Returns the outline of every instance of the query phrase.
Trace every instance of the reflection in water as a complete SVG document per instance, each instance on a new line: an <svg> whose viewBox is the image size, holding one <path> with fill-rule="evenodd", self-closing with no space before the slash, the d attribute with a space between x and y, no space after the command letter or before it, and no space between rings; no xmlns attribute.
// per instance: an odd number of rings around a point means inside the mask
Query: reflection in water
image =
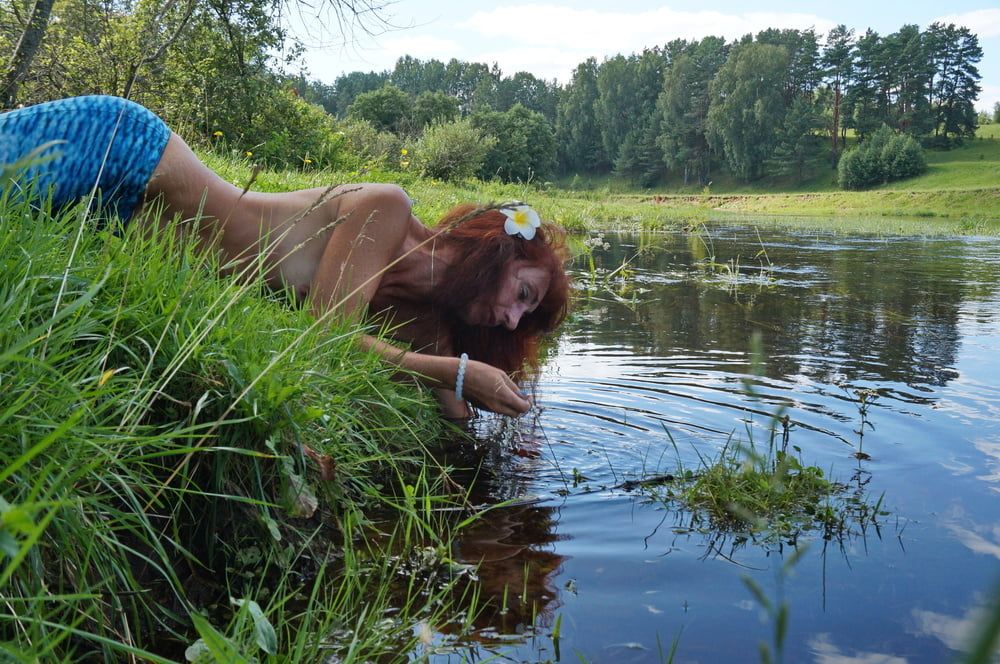
<svg viewBox="0 0 1000 664"><path fill-rule="evenodd" d="M847 654L832 643L831 634L822 633L812 638L809 643L816 664L908 664L908 659L901 657L873 652L855 652L851 654Z"/></svg>
<svg viewBox="0 0 1000 664"><path fill-rule="evenodd" d="M547 627L552 625L554 613L559 606L557 589L554 584L554 577L560 570L564 557L545 547L554 540L554 508L535 505L516 505L493 509L464 531L454 555L460 562L479 565L481 612L474 623L480 628L490 627L502 634L522 634L533 627Z"/></svg>
<svg viewBox="0 0 1000 664"><path fill-rule="evenodd" d="M974 553L987 555L1000 559L1000 522L996 522L986 525L973 524L962 508L955 506L945 518L944 527L954 535L956 539Z"/></svg>
<svg viewBox="0 0 1000 664"><path fill-rule="evenodd" d="M987 470L985 474L978 475L977 478L991 484L991 487L994 492L1000 492L1000 440L993 440L978 438L972 442L976 449L983 454L986 468L980 470Z"/></svg>
<svg viewBox="0 0 1000 664"><path fill-rule="evenodd" d="M526 495L544 445L538 427L525 427L513 420L480 420L475 435L479 445L471 446L463 440L445 450L445 462L458 469L452 477L470 487L469 501L483 510L474 522L462 530L451 555L458 563L478 565L479 593L473 638L481 642L503 641L502 635L530 635L533 629L551 626L560 603L554 580L567 557L555 553L554 544L562 537L555 533L559 516L557 508Z"/></svg>
<svg viewBox="0 0 1000 664"><path fill-rule="evenodd" d="M790 444L806 464L819 466L849 491L885 499L886 527L811 546L782 591L791 608L786 660L860 664L937 662L952 658L960 625L976 617L953 606L993 582L1000 545L997 472L1000 444L1000 392L995 379L1000 363L1000 246L975 239L862 238L715 227L705 233L611 238L611 248L595 250L596 278L581 270L575 312L547 352L534 421L517 423L485 417L477 422L478 450L466 445L450 452L449 464L470 469L463 481L480 505L513 504L489 511L459 538L453 556L480 566L481 593L490 605L481 615L476 637L487 653L522 662L540 659L534 637L561 618L563 651L590 661L658 661L655 644L679 637L679 661L743 662L769 630L744 604L749 598L740 575L748 574L768 591L794 541L769 546L707 530L688 515L621 490L623 483L713 458L727 441L766 441L774 412L788 413ZM749 339L757 331L763 336L764 375L752 375ZM858 394L864 389L878 395L862 414ZM630 265L607 284L601 278L635 255Z"/></svg>
<svg viewBox="0 0 1000 664"><path fill-rule="evenodd" d="M988 617L988 611L983 604L982 598L978 598L977 605L966 610L962 615L957 617L938 612L915 609L911 612L915 627L914 633L919 636L928 636L936 638L951 650L960 653L968 650ZM997 652L992 661L1000 663L1000 652Z"/></svg>
<svg viewBox="0 0 1000 664"><path fill-rule="evenodd" d="M970 261L959 254L965 241L919 241L849 242L833 237L767 242L770 281L755 279L756 266L742 267L726 285L702 275L697 256L685 242L667 238L655 250L645 251L634 261L635 281L651 291L628 312L607 315L608 309L622 307L610 302L597 303L598 315L576 331L580 338L607 345L622 344L636 354L672 357L681 352L719 351L743 354L751 330L764 332L770 376L805 375L828 384L870 377L910 385L940 385L956 376L954 368L959 336L957 328L961 303L969 297L995 297L1000 281L1000 266L994 261ZM721 228L712 242L716 263L747 262L761 246L755 231ZM620 242L598 260L610 269L634 253L631 242ZM752 300L739 298L740 290L754 293ZM601 300L601 292L584 296Z"/></svg>

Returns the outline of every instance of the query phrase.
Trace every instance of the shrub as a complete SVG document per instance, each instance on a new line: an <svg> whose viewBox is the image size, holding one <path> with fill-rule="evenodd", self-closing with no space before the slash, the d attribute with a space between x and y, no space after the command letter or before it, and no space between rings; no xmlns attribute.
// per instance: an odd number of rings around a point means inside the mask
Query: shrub
<svg viewBox="0 0 1000 664"><path fill-rule="evenodd" d="M884 147L881 154L881 162L883 166L886 181L892 181L911 177L926 171L927 166L923 151L918 142L912 136L900 135L892 138Z"/></svg>
<svg viewBox="0 0 1000 664"><path fill-rule="evenodd" d="M556 148L554 131L544 115L526 108L518 103L507 111L485 111L475 113L472 117L473 126L497 138L497 142L488 153L480 174L485 180L496 177L509 182L518 181L525 182L535 179L545 179L555 170Z"/></svg>
<svg viewBox="0 0 1000 664"><path fill-rule="evenodd" d="M873 159L873 153L861 146L847 151L843 154L838 164L838 177L840 185L843 189L858 190L883 182L881 171L877 159Z"/></svg>
<svg viewBox="0 0 1000 664"><path fill-rule="evenodd" d="M336 121L322 107L305 101L289 90L283 90L263 112L257 123L261 137L259 144L246 146L253 151L255 159L272 166L297 167L308 165L335 168L343 164L345 143L344 137L336 132Z"/></svg>
<svg viewBox="0 0 1000 664"><path fill-rule="evenodd" d="M843 189L857 190L888 182L915 176L925 171L927 167L922 147L912 136L895 134L885 124L875 132L865 141L856 147L844 153L838 164L838 177L840 185Z"/></svg>
<svg viewBox="0 0 1000 664"><path fill-rule="evenodd" d="M345 138L336 131L336 122L322 107L305 101L288 89L275 89L274 93L263 96L266 101L256 105L250 118L241 120L234 115L216 118L209 126L212 131L212 143L215 149L231 153L238 157L248 152L253 161L267 166L281 168L299 168L304 166L336 168L341 166L345 155Z"/></svg>
<svg viewBox="0 0 1000 664"><path fill-rule="evenodd" d="M458 121L433 124L427 128L415 147L414 163L422 175L445 180L456 180L475 176L483 165L487 154L498 142L494 136L487 135L473 126L470 120L463 119Z"/></svg>
<svg viewBox="0 0 1000 664"><path fill-rule="evenodd" d="M366 167L370 168L394 165L396 156L400 154L401 142L397 136L390 132L378 130L372 123L365 120L349 120L340 124L340 131L344 137L349 166L353 168Z"/></svg>

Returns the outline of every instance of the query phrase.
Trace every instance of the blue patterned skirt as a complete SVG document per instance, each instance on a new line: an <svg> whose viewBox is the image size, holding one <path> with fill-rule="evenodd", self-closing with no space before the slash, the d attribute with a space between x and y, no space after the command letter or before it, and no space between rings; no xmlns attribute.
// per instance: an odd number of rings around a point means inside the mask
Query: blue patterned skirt
<svg viewBox="0 0 1000 664"><path fill-rule="evenodd" d="M51 195L53 207L59 207L85 198L96 192L100 207L127 221L141 202L149 180L163 153L171 132L160 118L144 107L131 101L111 96L83 96L44 103L0 114L0 169L5 171L0 180L0 189L10 187L32 192L36 199Z"/></svg>

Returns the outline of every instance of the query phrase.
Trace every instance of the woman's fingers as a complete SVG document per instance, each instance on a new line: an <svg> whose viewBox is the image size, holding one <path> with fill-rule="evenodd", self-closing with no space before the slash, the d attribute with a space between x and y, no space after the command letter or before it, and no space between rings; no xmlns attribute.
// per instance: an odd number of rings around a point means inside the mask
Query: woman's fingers
<svg viewBox="0 0 1000 664"><path fill-rule="evenodd" d="M505 380L507 388L511 395L515 409L517 410L517 414L521 414L527 411L532 404L525 394L522 393L518 385L508 376L504 372L503 376Z"/></svg>
<svg viewBox="0 0 1000 664"><path fill-rule="evenodd" d="M503 410L497 411L510 416L516 416L522 414L530 408L530 402L525 398L520 395L520 391L518 387L506 373L498 369L494 369L498 373L496 387L497 396L503 405Z"/></svg>
<svg viewBox="0 0 1000 664"><path fill-rule="evenodd" d="M477 399L481 404L491 411L510 416L517 416L528 410L531 405L530 401L521 394L518 387L504 371L481 362L470 363L470 368L475 365L477 375L482 375L484 379L482 383L476 382L477 387L481 385L484 389L478 393L470 391L470 395ZM467 369L467 381L469 373Z"/></svg>

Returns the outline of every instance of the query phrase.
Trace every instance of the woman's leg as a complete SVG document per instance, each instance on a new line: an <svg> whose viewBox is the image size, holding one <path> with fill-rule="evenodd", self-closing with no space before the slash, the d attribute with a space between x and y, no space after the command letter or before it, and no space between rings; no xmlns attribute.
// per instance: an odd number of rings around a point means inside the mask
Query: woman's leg
<svg viewBox="0 0 1000 664"><path fill-rule="evenodd" d="M216 220L222 221L232 217L240 201L241 190L223 179L199 160L182 138L172 132L163 153L148 183L145 198L144 211L155 206L162 206L159 219L146 218L146 223L164 223L179 215L181 222L203 218L213 225Z"/></svg>

